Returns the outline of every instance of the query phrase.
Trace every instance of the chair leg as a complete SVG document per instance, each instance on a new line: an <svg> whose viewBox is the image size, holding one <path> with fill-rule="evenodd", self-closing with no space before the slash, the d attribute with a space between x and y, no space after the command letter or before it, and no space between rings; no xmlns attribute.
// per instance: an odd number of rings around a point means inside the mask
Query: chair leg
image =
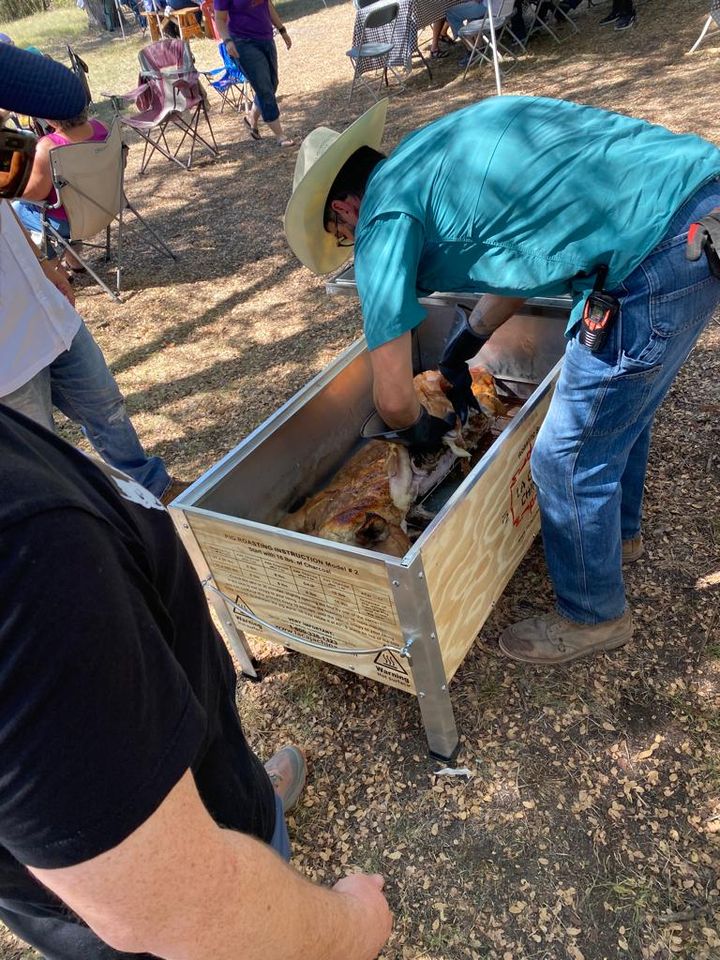
<svg viewBox="0 0 720 960"><path fill-rule="evenodd" d="M214 157L219 156L219 151L204 103L202 101L197 107L189 123L180 116L173 117L171 120L183 133L174 155L178 163L187 169L191 168L195 147L198 141L205 145ZM198 129L201 109L202 110L213 141L213 146L200 134ZM186 165L177 158L179 153L188 135L191 139L190 154Z"/></svg>
<svg viewBox="0 0 720 960"><path fill-rule="evenodd" d="M688 52L693 53L698 47L704 38L712 22L712 17L709 15L698 38L696 42Z"/></svg>
<svg viewBox="0 0 720 960"><path fill-rule="evenodd" d="M353 63L353 74L349 96L349 101L351 101L353 94L357 77L357 64Z"/></svg>
<svg viewBox="0 0 720 960"><path fill-rule="evenodd" d="M558 13L572 28L573 32L579 33L579 29L577 25L574 21L562 7L563 6L559 3L553 5L553 12L557 17Z"/></svg>
<svg viewBox="0 0 720 960"><path fill-rule="evenodd" d="M430 80L432 80L433 76L429 61L424 55L421 50L419 46L416 46L416 51L420 57L428 73Z"/></svg>
<svg viewBox="0 0 720 960"><path fill-rule="evenodd" d="M123 207L121 206L117 219L118 221L118 232L116 270L116 291L119 296L121 289L122 257L123 253ZM109 226L108 233L109 235Z"/></svg>
<svg viewBox="0 0 720 960"><path fill-rule="evenodd" d="M49 226L49 230L52 234L54 240L58 241L66 251L71 252L74 257L78 260L101 288L115 301L119 303L122 302L120 298L98 275L92 268L87 261L82 258L79 254L73 251L69 242L64 239L52 226Z"/></svg>
<svg viewBox="0 0 720 960"><path fill-rule="evenodd" d="M127 197L125 197L125 205L134 215L151 238L148 242L159 252L164 254L173 260L177 260L177 256L162 239L159 235L145 220L139 213L135 207L128 201Z"/></svg>

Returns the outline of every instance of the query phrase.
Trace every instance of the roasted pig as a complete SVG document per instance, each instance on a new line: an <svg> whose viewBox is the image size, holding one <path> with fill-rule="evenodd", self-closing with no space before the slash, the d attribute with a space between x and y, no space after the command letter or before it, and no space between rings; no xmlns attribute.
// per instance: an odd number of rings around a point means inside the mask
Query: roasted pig
<svg viewBox="0 0 720 960"><path fill-rule="evenodd" d="M404 446L380 440L371 440L349 459L321 491L307 499L299 509L287 515L280 523L281 527L337 542L352 544L396 556L403 556L410 546L406 522L408 512L414 503L436 485L449 471L458 458L468 458L473 447L488 430L495 415L473 411L464 428L458 423L445 437L446 450L432 456L412 457ZM452 412L452 405L443 391L448 385L438 371L427 371L415 377L414 384L418 399L432 416L443 417ZM479 402L487 409L493 409L490 400L495 391L492 382L473 373L473 391L482 379Z"/></svg>

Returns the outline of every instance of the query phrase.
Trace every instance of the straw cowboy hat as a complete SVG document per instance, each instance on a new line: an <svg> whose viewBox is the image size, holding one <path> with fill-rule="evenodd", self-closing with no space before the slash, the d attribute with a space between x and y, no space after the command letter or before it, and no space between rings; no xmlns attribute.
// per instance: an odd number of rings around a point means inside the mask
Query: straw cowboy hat
<svg viewBox="0 0 720 960"><path fill-rule="evenodd" d="M386 118L388 99L382 99L341 133L325 127L316 128L302 141L295 167L292 195L285 211L284 228L290 247L301 262L318 275L327 273L341 266L350 255L349 247L338 247L336 238L324 229L323 213L329 192L336 177L345 163L360 147L367 146L379 150Z"/></svg>

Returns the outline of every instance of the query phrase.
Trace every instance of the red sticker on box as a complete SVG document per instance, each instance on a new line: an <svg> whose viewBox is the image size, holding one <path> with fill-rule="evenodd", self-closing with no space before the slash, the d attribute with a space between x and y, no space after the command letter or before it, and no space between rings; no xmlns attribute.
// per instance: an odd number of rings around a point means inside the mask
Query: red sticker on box
<svg viewBox="0 0 720 960"><path fill-rule="evenodd" d="M519 526L523 517L535 508L537 496L536 489L531 475L530 464L532 445L528 445L526 454L520 466L513 476L510 485L510 511L514 527Z"/></svg>

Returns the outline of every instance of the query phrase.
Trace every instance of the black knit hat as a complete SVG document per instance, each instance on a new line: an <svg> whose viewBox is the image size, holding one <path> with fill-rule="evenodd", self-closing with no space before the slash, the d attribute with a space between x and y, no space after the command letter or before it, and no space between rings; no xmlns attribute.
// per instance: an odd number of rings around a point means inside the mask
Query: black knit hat
<svg viewBox="0 0 720 960"><path fill-rule="evenodd" d="M87 102L86 93L79 79L69 69L58 62L2 42L0 46L0 109L36 117L60 120L75 117L83 111Z"/></svg>

